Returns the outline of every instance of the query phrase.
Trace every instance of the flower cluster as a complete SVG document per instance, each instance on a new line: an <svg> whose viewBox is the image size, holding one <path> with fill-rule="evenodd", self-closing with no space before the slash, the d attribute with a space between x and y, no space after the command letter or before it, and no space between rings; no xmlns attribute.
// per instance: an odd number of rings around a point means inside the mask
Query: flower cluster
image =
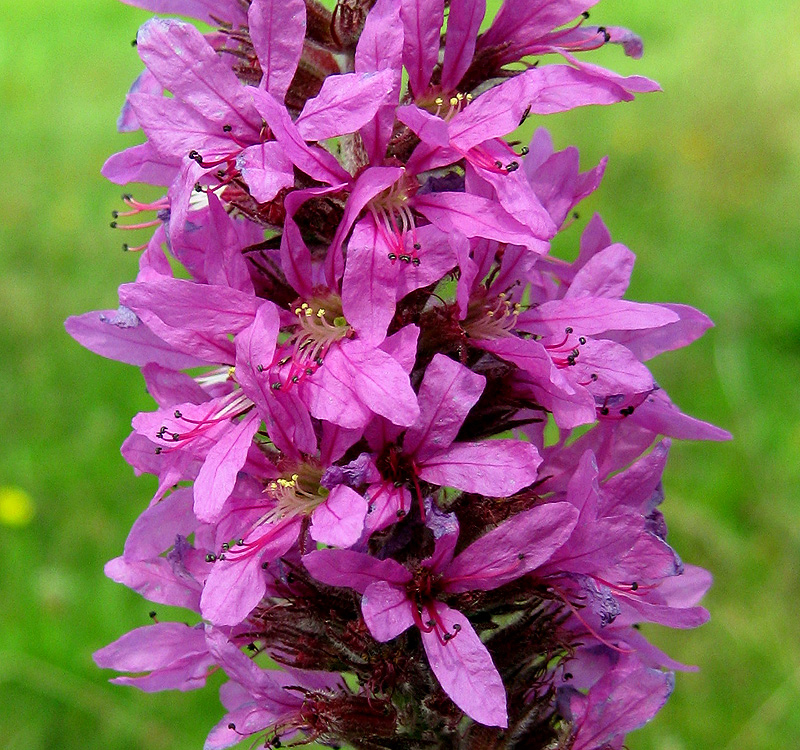
<svg viewBox="0 0 800 750"><path fill-rule="evenodd" d="M624 77L574 56L612 42L638 58L642 42L627 29L589 25L590 0L506 0L484 32L485 0L341 0L331 12L315 0L135 0L151 10L191 14L216 29L205 35L186 22L153 18L137 34L144 69L127 96L118 127L145 132L146 141L109 158L103 173L116 183L142 182L167 188L163 199L144 203L127 194L113 226L155 229L140 252L139 276L119 289L120 308L70 318L66 329L82 344L99 354L139 366L158 409L137 415L122 451L134 470L158 476L158 489L106 573L154 602L188 608L201 616L197 625L159 621L131 632L95 654L98 665L130 674L113 680L149 691L200 688L212 670L228 675L220 694L227 713L207 737L207 750L249 739L266 748L315 740L340 748L616 748L661 707L672 689L671 669L683 669L637 632L641 621L693 628L708 617L698 602L711 581L705 570L683 564L665 540L660 481L671 438L724 439L725 432L679 412L643 362L698 338L711 321L683 305L638 303L624 299L635 256L612 238L598 215L585 224L573 263L550 256L551 239L575 223L574 207L600 184L606 161L581 173L576 148L557 151L543 128L523 147L507 138L527 117L626 100L658 87L643 76Z"/></svg>

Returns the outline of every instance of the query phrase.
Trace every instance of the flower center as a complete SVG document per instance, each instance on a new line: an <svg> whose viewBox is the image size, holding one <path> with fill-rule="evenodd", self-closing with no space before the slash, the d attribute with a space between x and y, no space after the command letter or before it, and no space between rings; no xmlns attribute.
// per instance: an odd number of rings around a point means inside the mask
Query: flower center
<svg viewBox="0 0 800 750"><path fill-rule="evenodd" d="M390 249L388 256L393 264L398 261L415 265L421 264L416 252L422 248L417 237L416 223L409 202L419 189L419 182L411 176L403 175L398 181L371 200L367 207L374 219L384 241ZM411 249L406 249L406 237L411 239Z"/></svg>
<svg viewBox="0 0 800 750"><path fill-rule="evenodd" d="M470 338L487 340L505 338L513 335L513 331L522 308L521 304L510 299L505 292L501 292L497 297L488 299L479 297L475 297L469 302L467 314L462 326Z"/></svg>
<svg viewBox="0 0 800 750"><path fill-rule="evenodd" d="M270 482L267 486L265 491L276 503L275 507L265 515L264 520L268 522L274 522L287 518L297 516L308 516L327 499L329 493L328 489L320 485L320 480L323 474L321 467L311 464L303 463L291 476L279 478Z"/></svg>

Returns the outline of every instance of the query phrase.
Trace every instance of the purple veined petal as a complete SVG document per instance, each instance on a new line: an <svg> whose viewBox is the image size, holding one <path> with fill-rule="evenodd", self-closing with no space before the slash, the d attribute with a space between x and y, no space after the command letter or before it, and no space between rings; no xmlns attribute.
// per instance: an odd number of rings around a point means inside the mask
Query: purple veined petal
<svg viewBox="0 0 800 750"><path fill-rule="evenodd" d="M299 395L313 417L333 423L345 429L363 429L370 420L371 411L357 396L353 383L354 374L350 362L339 355L339 346L334 346L327 352L323 365L310 377L302 381L299 387Z"/></svg>
<svg viewBox="0 0 800 750"><path fill-rule="evenodd" d="M532 235L529 229L507 213L497 202L479 196L462 193L450 192L446 193L418 195L414 197L414 207L441 230L448 233L460 232L468 237L482 237L527 247L534 252L544 254L549 246L545 241Z"/></svg>
<svg viewBox="0 0 800 750"><path fill-rule="evenodd" d="M176 622L163 622L141 627L127 633L114 642L95 652L93 658L98 667L130 672L144 672L163 668L188 657L200 657L208 653L203 629Z"/></svg>
<svg viewBox="0 0 800 750"><path fill-rule="evenodd" d="M674 675L643 667L635 659L629 659L607 673L590 689L583 716L579 720L572 750L593 750L647 723L662 707L674 688Z"/></svg>
<svg viewBox="0 0 800 750"><path fill-rule="evenodd" d="M646 400L627 418L632 424L640 426L655 433L679 439L698 440L729 440L733 437L729 432L716 426L685 414L672 402L663 390L658 390L648 396Z"/></svg>
<svg viewBox="0 0 800 750"><path fill-rule="evenodd" d="M679 316L679 321L648 331L637 331L613 332L607 337L627 347L640 361L646 361L666 351L670 351L687 345L704 334L709 328L713 327L713 322L703 313L689 306L677 304L662 304L661 306L670 310Z"/></svg>
<svg viewBox="0 0 800 750"><path fill-rule="evenodd" d="M328 585L351 588L363 594L372 583L382 581L401 586L411 580L412 574L399 563L389 558L381 560L363 553L346 550L319 550L306 555L302 559L304 565L314 578Z"/></svg>
<svg viewBox="0 0 800 750"><path fill-rule="evenodd" d="M395 313L397 278L398 274L387 255L391 248L387 245L372 215L368 214L356 224L349 241L342 285L342 305L345 318L363 341L374 346L378 345L385 339L387 330Z"/></svg>
<svg viewBox="0 0 800 750"><path fill-rule="evenodd" d="M396 112L397 118L417 134L424 143L432 147L449 148L450 144L450 135L447 122L441 118L413 104L397 107Z"/></svg>
<svg viewBox="0 0 800 750"><path fill-rule="evenodd" d="M330 285L335 285L342 276L344 269L344 260L342 256L342 248L348 234L362 211L372 199L390 187L402 177L405 169L398 167L374 167L368 169L358 177L354 185L341 220L334 236L327 254L325 268L326 276Z"/></svg>
<svg viewBox="0 0 800 750"><path fill-rule="evenodd" d="M104 567L105 575L112 580L128 587L150 601L160 604L181 607L195 611L199 611L201 588L200 583L188 581L177 577L172 567L166 558L158 557L149 561L127 560L122 557L111 559Z"/></svg>
<svg viewBox="0 0 800 750"><path fill-rule="evenodd" d="M659 487L671 444L670 439L664 439L656 444L650 453L640 459L624 470L605 481L602 487L603 515L613 515L614 509L621 513L626 509L645 515L655 507L660 501Z"/></svg>
<svg viewBox="0 0 800 750"><path fill-rule="evenodd" d="M628 98L632 98L634 93L650 93L662 90L657 82L640 75L624 76L600 66L579 60L563 49L557 49L558 53L577 69L584 74L595 79L599 85L607 87L609 91L616 89L625 92ZM606 104L615 102L597 101L592 103Z"/></svg>
<svg viewBox="0 0 800 750"><path fill-rule="evenodd" d="M119 310L105 310L90 312L68 318L65 323L66 332L80 344L94 353L107 358L141 367L150 363L156 363L173 370L177 370L200 366L216 360L208 360L177 351L168 343L154 334L132 311L123 308Z"/></svg>
<svg viewBox="0 0 800 750"><path fill-rule="evenodd" d="M226 501L233 490L238 473L243 467L254 436L262 422L258 412L253 411L228 429L209 452L194 483L194 511L200 521L211 523L217 521Z"/></svg>
<svg viewBox="0 0 800 750"><path fill-rule="evenodd" d="M145 69L134 81L129 90L128 94L141 93L155 94L160 96L163 95L163 88L157 80L149 70ZM120 132L134 132L141 128L126 96L126 101L124 103L117 121L117 130Z"/></svg>
<svg viewBox="0 0 800 750"><path fill-rule="evenodd" d="M307 141L320 141L350 133L354 133L371 121L383 104L387 103L394 86L394 72L389 70L362 73L351 73L329 76L325 79L318 95L307 101L295 124L300 135Z"/></svg>
<svg viewBox="0 0 800 750"><path fill-rule="evenodd" d="M192 510L193 497L191 488L182 487L173 491L162 500L144 511L134 523L125 542L123 557L128 560L145 560L159 556L173 545L176 535L189 536L195 529L198 524Z"/></svg>
<svg viewBox="0 0 800 750"><path fill-rule="evenodd" d="M209 394L190 375L163 367L155 363L149 363L142 368L142 372L148 393L160 408L166 408L177 404L189 402L197 404L210 400Z"/></svg>
<svg viewBox="0 0 800 750"><path fill-rule="evenodd" d="M409 377L401 365L387 353L357 340L349 340L343 342L336 350L329 353L346 362L352 378L352 387L359 400L373 412L387 418L395 424L406 426L414 423L420 415L417 398L410 383Z"/></svg>
<svg viewBox="0 0 800 750"><path fill-rule="evenodd" d="M624 393L646 393L654 387L654 379L650 372L627 348L612 341L593 339L589 339L580 348L580 353L575 362L575 367L570 369L573 377L579 382L588 383L587 388L597 396Z"/></svg>
<svg viewBox="0 0 800 750"><path fill-rule="evenodd" d="M368 535L386 528L408 514L411 507L412 499L410 491L405 487L395 487L392 481L381 481L370 486L367 492L369 508L365 523L365 530Z"/></svg>
<svg viewBox="0 0 800 750"><path fill-rule="evenodd" d="M418 461L423 461L445 449L452 443L471 408L478 400L485 386L485 378L442 354L437 352L426 370L418 394L420 417L407 431L404 440L404 451L415 456Z"/></svg>
<svg viewBox="0 0 800 750"><path fill-rule="evenodd" d="M245 148L236 159L236 164L248 186L251 194L258 202L265 203L273 200L282 189L294 187L294 177L293 166L290 159L285 155L281 146L275 141L269 141Z"/></svg>
<svg viewBox="0 0 800 750"><path fill-rule="evenodd" d="M294 215L300 207L307 199L331 193L333 188L328 187L297 190L289 193L284 202L286 213L280 245L281 268L291 286L303 297L311 297L313 290L313 273L311 252L305 243L299 228L294 219Z"/></svg>
<svg viewBox="0 0 800 750"><path fill-rule="evenodd" d="M180 100L144 93L130 94L128 101L155 152L166 158L178 160L189 154L193 150L197 150L207 159L227 155L233 150L239 150L228 134L222 130L219 124L211 121L202 114Z"/></svg>
<svg viewBox="0 0 800 750"><path fill-rule="evenodd" d="M427 89L433 69L438 59L440 43L440 32L444 18L444 0L401 0L401 16L404 33L403 62L409 75L409 86L415 98L421 97Z"/></svg>
<svg viewBox="0 0 800 750"><path fill-rule="evenodd" d="M441 87L444 92L454 91L472 61L476 43L477 34L486 12L486 0L451 0L448 22L441 80Z"/></svg>
<svg viewBox="0 0 800 750"><path fill-rule="evenodd" d="M323 148L307 145L299 133L286 108L269 93L259 89L247 87L257 109L284 150L285 155L303 172L317 181L329 185L342 185L348 183L352 177L341 166L334 156Z"/></svg>
<svg viewBox="0 0 800 750"><path fill-rule="evenodd" d="M675 312L661 305L597 297L578 297L567 300L552 300L519 315L517 326L520 330L543 336L562 336L566 327L573 327L578 334L590 336L610 331L647 329L660 327L677 321L678 317Z"/></svg>
<svg viewBox="0 0 800 750"><path fill-rule="evenodd" d="M231 126L232 134L240 139L257 141L260 128L260 118L247 92L228 65L209 44L201 33L191 25L174 19L152 19L141 27L137 36L137 50L148 68L163 86L211 122Z"/></svg>
<svg viewBox="0 0 800 750"><path fill-rule="evenodd" d="M488 651L465 616L440 602L435 602L427 607L434 607L436 615L448 633L455 635L443 643L435 629L428 632L421 631L422 641L430 666L441 686L457 706L476 722L486 725L504 728L508 726L505 688Z"/></svg>
<svg viewBox="0 0 800 750"><path fill-rule="evenodd" d="M150 10L157 13L189 16L203 21L212 25L217 25L219 19L232 22L235 26L246 21L241 5L235 0L123 0L126 4Z"/></svg>
<svg viewBox="0 0 800 750"><path fill-rule="evenodd" d="M369 12L355 52L355 72L360 73L387 69L393 72L392 90L389 102L380 107L373 119L362 127L360 132L370 164L378 164L383 160L391 136L395 118L395 108L400 95L401 83L403 41L403 32L400 16L401 0L378 0Z"/></svg>
<svg viewBox="0 0 800 750"><path fill-rule="evenodd" d="M101 170L102 175L115 184L124 185L131 183L142 183L163 186L170 185L177 175L180 169L181 162L180 158L158 154L150 143L146 142L109 156Z"/></svg>
<svg viewBox="0 0 800 750"><path fill-rule="evenodd" d="M352 547L360 538L364 528L364 523L367 513L367 502L362 496L346 485L340 485L332 489L327 499L312 512L311 518L312 522L310 533L313 540L317 542L342 548Z"/></svg>
<svg viewBox="0 0 800 750"><path fill-rule="evenodd" d="M250 295L254 295L253 285L246 262L241 253L244 246L237 232L236 221L225 210L221 202L213 192L209 192L207 196L208 204L208 228L215 239L214 251L206 254L204 265L206 278L210 284L233 288Z"/></svg>
<svg viewBox="0 0 800 750"><path fill-rule="evenodd" d="M408 324L385 339L381 344L379 348L388 354L399 363L403 370L409 375L413 369L416 360L417 348L417 344L420 332L419 327L413 324Z"/></svg>
<svg viewBox="0 0 800 750"><path fill-rule="evenodd" d="M494 497L506 497L533 483L537 476L537 470L542 460L535 446L531 443L515 440L489 440L476 443L455 443L436 454L418 462L419 477L428 482Z"/></svg>
<svg viewBox="0 0 800 750"><path fill-rule="evenodd" d="M119 676L108 681L113 684L130 686L149 693L167 690L179 690L184 692L205 687L207 675L214 664L209 657L202 660L191 658L181 661L170 667L164 668L142 676Z"/></svg>
<svg viewBox="0 0 800 750"><path fill-rule="evenodd" d="M404 590L386 581L376 581L368 586L364 592L361 604L364 620L372 636L379 642L386 642L395 638L414 624L414 620L412 612L413 604Z"/></svg>
<svg viewBox="0 0 800 750"><path fill-rule="evenodd" d="M458 593L475 589L488 590L501 586L536 569L544 563L567 541L578 520L578 512L570 503L554 502L532 508L512 517L468 546L449 565L443 575L445 590L450 593Z"/></svg>
<svg viewBox="0 0 800 750"><path fill-rule="evenodd" d="M320 443L320 460L323 466L329 467L336 461L342 458L348 449L354 445L361 438L362 434L360 430L347 430L336 425L328 423L323 423L322 428L322 437Z"/></svg>
<svg viewBox="0 0 800 750"><path fill-rule="evenodd" d="M599 0L561 0L555 3L551 0L505 0L488 30L480 36L478 43L479 50L498 45L503 45L509 42L521 44L530 39L536 39L569 22L576 18L584 11L596 4Z"/></svg>
<svg viewBox="0 0 800 750"><path fill-rule="evenodd" d="M262 70L261 88L265 89L279 101L283 102L301 57L306 28L306 12L305 3L301 0L252 0L247 13L247 23L251 40Z"/></svg>
<svg viewBox="0 0 800 750"><path fill-rule="evenodd" d="M218 559L211 567L200 601L201 612L204 618L215 625L236 625L243 621L260 602L266 590L266 579L262 564L279 558L295 544L300 530L300 519L295 516L268 527L266 531L259 529L254 539L245 538L244 542L258 547L256 552L236 553L242 547L234 546L224 559Z"/></svg>
<svg viewBox="0 0 800 750"><path fill-rule="evenodd" d="M635 254L622 244L616 243L604 249L592 257L585 265L578 270L564 295L564 299L572 299L585 296L608 298L621 298L625 293L628 287L635 260Z"/></svg>
<svg viewBox="0 0 800 750"><path fill-rule="evenodd" d="M531 107L531 113L540 115L558 113L582 106L611 104L634 99L633 95L615 81L595 73L566 65L548 65L534 70L540 74L536 94Z"/></svg>

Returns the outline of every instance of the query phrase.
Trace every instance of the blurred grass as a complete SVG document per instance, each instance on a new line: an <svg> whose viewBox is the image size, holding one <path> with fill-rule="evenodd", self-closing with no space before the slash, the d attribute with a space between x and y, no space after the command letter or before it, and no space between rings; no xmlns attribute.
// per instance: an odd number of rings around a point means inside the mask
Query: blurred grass
<svg viewBox="0 0 800 750"><path fill-rule="evenodd" d="M701 342L652 363L657 377L683 409L734 431L733 444L676 444L667 470L665 510L673 542L685 559L712 569L717 583L707 599L713 621L696 632L651 628L647 634L678 659L702 666L698 674L679 675L675 694L654 723L629 737L630 750L779 750L800 746L800 629L794 606L800 595L800 405L800 282L796 260L800 221L800 43L790 22L798 3L726 0L713 6L678 0L666 7L651 0L604 0L591 14L597 23L631 26L645 38L644 60L627 61L617 49L601 50L595 60L621 71L655 77L665 90L613 108L583 110L545 119L558 147L577 144L587 168L607 153L611 158L604 185L587 203L562 247L573 246L591 212L600 210L615 237L639 254L631 297L696 305L718 324ZM214 686L197 693L149 695L107 684L89 654L127 630L148 623L149 603L102 577L103 563L120 552L127 530L153 489L149 479L135 479L117 451L135 411L151 408L136 370L85 353L62 332L66 315L116 305L116 287L135 275L136 259L118 251L123 238L106 227L121 192L98 175L105 156L134 142L113 130L119 105L140 64L130 42L147 13L107 0L22 3L0 0L0 130L7 140L0 205L0 391L6 397L0 419L0 602L0 747L9 749L160 750L199 748L209 727L222 715Z"/></svg>

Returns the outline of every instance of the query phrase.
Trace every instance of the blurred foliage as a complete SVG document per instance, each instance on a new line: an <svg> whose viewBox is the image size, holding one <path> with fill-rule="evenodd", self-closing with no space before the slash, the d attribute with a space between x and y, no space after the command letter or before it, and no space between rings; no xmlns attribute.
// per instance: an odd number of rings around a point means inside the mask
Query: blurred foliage
<svg viewBox="0 0 800 750"><path fill-rule="evenodd" d="M667 470L665 510L673 542L685 559L711 569L718 579L706 601L713 621L694 633L650 628L647 634L674 657L702 667L700 673L679 675L675 694L655 722L629 737L630 750L777 750L800 746L800 629L793 605L800 596L800 400L800 279L795 266L800 228L800 43L789 20L799 8L787 0L725 0L713 5L685 1L605 0L591 12L595 23L630 26L645 38L646 54L640 62L624 59L619 49L602 49L592 61L659 79L665 92L607 109L591 108L545 119L557 146L578 145L586 169L607 153L611 158L604 183L557 246L566 255L574 254L580 230L593 211L601 212L615 237L639 254L631 298L692 304L711 315L718 327L687 350L665 355L652 364L657 377L684 410L732 430L732 444L676 444ZM134 413L151 407L136 370L86 353L62 332L66 315L117 305L116 286L134 277L137 258L119 251L123 239L106 226L121 190L104 182L98 170L107 155L137 141L115 133L113 125L128 84L141 68L131 41L148 13L107 0L24 3L0 0L0 129L7 141L0 208L0 373L2 450L0 454L0 665L0 747L17 750L145 750L201 747L206 731L222 714L216 695L217 674L206 691L152 696L107 684L89 654L128 630L148 623L149 603L102 577L103 562L119 553L128 529L154 488L150 478L136 478L117 453Z"/></svg>

